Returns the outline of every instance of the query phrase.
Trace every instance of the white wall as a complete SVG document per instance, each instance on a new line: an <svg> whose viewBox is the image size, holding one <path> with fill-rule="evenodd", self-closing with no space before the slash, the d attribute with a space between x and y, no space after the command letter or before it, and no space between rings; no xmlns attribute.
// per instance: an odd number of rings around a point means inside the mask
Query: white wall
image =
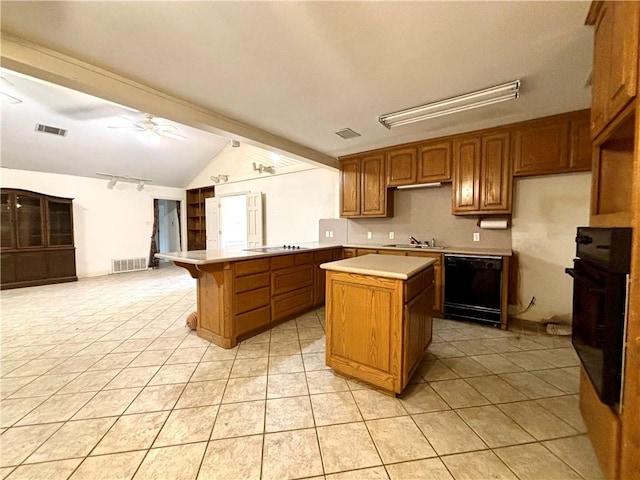
<svg viewBox="0 0 640 480"><path fill-rule="evenodd" d="M318 168L282 175L271 175L241 182L216 185L216 195L244 192L263 192L264 239L265 245L275 245L289 243L318 242L318 225L321 218L338 217L338 192L339 178L338 171Z"/></svg>
<svg viewBox="0 0 640 480"><path fill-rule="evenodd" d="M108 189L106 180L64 175L2 168L0 171L2 188L19 188L56 196L74 198L73 209L77 275L82 277L106 274L111 271L111 259L138 257L148 257L153 225L153 198L181 200L184 209L185 201L184 189L146 185L143 191L137 191L135 183L118 183L112 190ZM183 210L182 219L186 218Z"/></svg>
<svg viewBox="0 0 640 480"><path fill-rule="evenodd" d="M263 192L264 238L265 245L311 242L318 241L318 226L320 218L337 218L339 214L339 174L337 169L317 167L302 163L292 165L286 157L281 164L272 158L270 152L243 143L237 148L229 147L219 155L193 179L186 189L215 185L216 196L238 193ZM261 174L253 170L253 162L276 165L276 174L265 173ZM229 176L229 182L214 184L210 177L224 174Z"/></svg>
<svg viewBox="0 0 640 480"><path fill-rule="evenodd" d="M536 298L535 304L528 312L515 316L529 320L546 320L555 315L570 316L572 309L572 280L563 270L571 266L575 254L575 239L576 227L588 225L591 181L591 173L581 173L516 179L515 184L514 211L512 233L512 249L518 254L519 264L519 308L515 313L527 306L532 296Z"/></svg>

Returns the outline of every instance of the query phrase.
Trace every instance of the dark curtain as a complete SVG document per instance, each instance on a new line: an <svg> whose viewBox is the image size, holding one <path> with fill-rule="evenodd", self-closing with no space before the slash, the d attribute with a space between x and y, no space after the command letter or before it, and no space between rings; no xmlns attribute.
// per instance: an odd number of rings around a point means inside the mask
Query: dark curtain
<svg viewBox="0 0 640 480"><path fill-rule="evenodd" d="M150 256L149 254L148 268L157 268L159 265L159 259L155 258L155 253L158 253L158 248L156 242L156 238L158 233L159 223L159 216L158 199L154 199L154 218L153 229L151 237Z"/></svg>
<svg viewBox="0 0 640 480"><path fill-rule="evenodd" d="M182 248L182 239L181 234L182 236L181 223L181 203L178 199L176 202L176 209L178 222L179 242L179 249L181 252Z"/></svg>

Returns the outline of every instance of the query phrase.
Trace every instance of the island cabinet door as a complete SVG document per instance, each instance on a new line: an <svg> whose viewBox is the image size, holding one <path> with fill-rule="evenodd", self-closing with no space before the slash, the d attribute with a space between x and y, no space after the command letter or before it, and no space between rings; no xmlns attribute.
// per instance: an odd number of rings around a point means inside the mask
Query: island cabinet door
<svg viewBox="0 0 640 480"><path fill-rule="evenodd" d="M327 271L327 341L326 352L327 365L340 373L355 377L391 392L401 392L401 376L402 310L403 302L402 288L403 282L398 280L338 272Z"/></svg>
<svg viewBox="0 0 640 480"><path fill-rule="evenodd" d="M404 314L404 346L403 371L403 386L407 385L411 377L419 365L431 340L432 332L432 309L434 293L434 286L431 284L405 305Z"/></svg>

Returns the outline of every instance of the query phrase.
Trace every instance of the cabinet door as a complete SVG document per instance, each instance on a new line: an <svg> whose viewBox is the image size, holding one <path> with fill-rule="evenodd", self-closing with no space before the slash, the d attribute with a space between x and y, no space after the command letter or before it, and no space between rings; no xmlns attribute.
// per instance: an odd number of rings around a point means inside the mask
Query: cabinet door
<svg viewBox="0 0 640 480"><path fill-rule="evenodd" d="M403 371L403 386L409 382L411 376L420 362L424 354L426 348L431 338L431 324L430 305L433 300L433 285L431 285L407 303L404 308L405 323L404 336L404 346L405 344L402 373Z"/></svg>
<svg viewBox="0 0 640 480"><path fill-rule="evenodd" d="M613 10L613 22L611 46L611 52L609 58L609 75L607 85L607 106L606 110L607 122L615 118L636 94L638 59L638 31L639 27L638 10L638 2L626 1L610 2L608 7Z"/></svg>
<svg viewBox="0 0 640 480"><path fill-rule="evenodd" d="M416 174L417 170L416 159L416 148L404 148L402 149L392 150L387 153L387 186L393 186L408 185L416 183Z"/></svg>
<svg viewBox="0 0 640 480"><path fill-rule="evenodd" d="M17 245L19 248L28 247L40 247L44 246L43 218L42 199L39 197L21 194L16 194L16 221Z"/></svg>
<svg viewBox="0 0 640 480"><path fill-rule="evenodd" d="M13 194L7 193L2 193L0 196L1 199L0 204L0 222L1 232L0 234L1 248L15 248L15 229L13 215L13 206L16 202L13 198Z"/></svg>
<svg viewBox="0 0 640 480"><path fill-rule="evenodd" d="M482 137L481 185L480 208L483 212L510 213L511 209L511 178L509 156L509 133L501 133Z"/></svg>
<svg viewBox="0 0 640 480"><path fill-rule="evenodd" d="M545 174L568 169L569 157L569 123L565 118L554 121L541 123L517 128L514 133L515 138L514 167L514 175L532 175Z"/></svg>
<svg viewBox="0 0 640 480"><path fill-rule="evenodd" d="M74 242L73 235L73 228L72 205L70 202L58 202L50 200L47 203L48 227L49 246L73 246Z"/></svg>
<svg viewBox="0 0 640 480"><path fill-rule="evenodd" d="M451 181L452 141L441 142L425 145L418 149L417 176L416 183L444 182Z"/></svg>
<svg viewBox="0 0 640 480"><path fill-rule="evenodd" d="M585 116L575 120L571 124L571 151L569 161L569 171L590 171L592 168L592 161L593 153L591 140L589 119Z"/></svg>
<svg viewBox="0 0 640 480"><path fill-rule="evenodd" d="M473 212L478 210L480 205L480 165L481 143L480 138L476 137L465 138L454 142L454 197L453 214L460 213Z"/></svg>
<svg viewBox="0 0 640 480"><path fill-rule="evenodd" d="M612 51L613 19L613 9L611 4L603 2L600 13L595 23L594 34L594 46L592 80L591 128L591 134L593 138L603 129L606 124L606 98L608 90L608 86L609 68L611 60Z"/></svg>
<svg viewBox="0 0 640 480"><path fill-rule="evenodd" d="M359 159L349 159L340 161L340 217L360 216L360 211L360 161Z"/></svg>
<svg viewBox="0 0 640 480"><path fill-rule="evenodd" d="M361 163L361 212L362 216L383 216L387 215L386 200L385 169L384 156L380 154L362 158Z"/></svg>

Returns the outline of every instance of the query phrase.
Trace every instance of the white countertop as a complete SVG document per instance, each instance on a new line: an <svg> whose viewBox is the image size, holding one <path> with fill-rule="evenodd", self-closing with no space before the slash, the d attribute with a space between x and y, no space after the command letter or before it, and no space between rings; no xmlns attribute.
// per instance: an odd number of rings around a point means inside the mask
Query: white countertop
<svg viewBox="0 0 640 480"><path fill-rule="evenodd" d="M246 251L241 249L196 250L194 251L185 251L162 253L154 254L158 258L165 259L177 262L199 265L218 263L232 261L244 260L253 258L266 257L322 250L343 247L339 244L334 245L314 242L295 244L303 247L299 250L285 250L266 253Z"/></svg>
<svg viewBox="0 0 640 480"><path fill-rule="evenodd" d="M322 264L319 266L326 270L375 276L405 280L418 273L436 262L435 259L430 258L403 256L396 256L380 254L371 254Z"/></svg>

